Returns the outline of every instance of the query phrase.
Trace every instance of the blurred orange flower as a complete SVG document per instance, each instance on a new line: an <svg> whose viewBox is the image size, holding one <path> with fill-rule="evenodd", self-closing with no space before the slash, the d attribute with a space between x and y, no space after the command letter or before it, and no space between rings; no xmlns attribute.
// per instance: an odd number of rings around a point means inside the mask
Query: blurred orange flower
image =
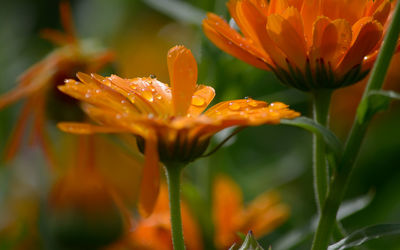
<svg viewBox="0 0 400 250"><path fill-rule="evenodd" d="M43 37L60 46L42 60L25 71L19 78L19 83L17 87L0 97L0 109L1 109L23 98L27 99L19 116L14 132L12 133L6 155L6 160L12 159L20 146L25 129L29 122L29 117L32 116L33 120L33 126L31 130L31 140L37 140L43 149L48 160L52 166L58 165L54 161L52 149L45 127L46 120L55 116L63 115L64 117L70 115L72 110L73 117L76 117L77 108L73 109L76 104L75 100L59 92L56 87L60 83L67 77L73 77L78 70L84 71L95 72L112 60L113 56L110 51L105 51L97 50L78 40L76 35L71 16L70 7L67 2L61 2L60 7L61 21L66 33L54 30L42 30ZM59 105L67 105L67 108ZM58 112L61 108L64 112ZM46 113L50 111L52 111L52 114ZM57 102L55 106L53 102Z"/></svg>
<svg viewBox="0 0 400 250"><path fill-rule="evenodd" d="M105 246L114 242L121 238L129 226L129 216L127 211L113 185L106 180L101 174L98 168L98 163L96 160L93 136L81 136L75 150L76 152L75 162L52 186L49 194L48 205L46 208L46 227L47 233L56 244L65 247L80 247L89 248Z"/></svg>
<svg viewBox="0 0 400 250"><path fill-rule="evenodd" d="M140 210L143 215L149 215L153 209L158 194L160 174L159 159L165 163L178 162L187 163L192 161L203 154L208 145L210 137L217 132L230 126L252 126L264 124L278 124L280 119L298 117L299 113L289 109L282 103L273 103L269 105L265 102L246 99L223 102L212 107L202 114L215 95L213 87L197 85L197 64L191 52L182 45L171 48L168 54L168 65L171 83L171 87L151 77L145 78L123 79L115 75L105 78L95 74L89 75L81 73L77 75L81 82L67 79L65 85L58 87L61 91L84 102L84 111L95 121L101 125L95 125L84 123L60 123L58 127L67 132L84 134L97 133L132 133L137 136L139 146L145 154L145 159L140 196Z"/></svg>
<svg viewBox="0 0 400 250"><path fill-rule="evenodd" d="M122 243L118 245L129 246L128 249L164 250L172 250L173 248L171 237L171 231L170 214L168 192L166 184L162 184L160 190L160 194L154 209L152 215L147 218L143 218L134 223L132 231ZM181 201L181 207L185 244L188 250L203 250L202 239L198 225L191 214L185 202Z"/></svg>
<svg viewBox="0 0 400 250"><path fill-rule="evenodd" d="M238 232L246 234L251 230L256 238L262 237L273 230L284 222L289 216L289 207L281 203L278 193L272 192L267 192L259 196L244 208L243 203L242 193L238 185L229 177L220 175L216 179L213 190L213 212L215 228L215 243L218 249L227 249L239 240Z"/></svg>
<svg viewBox="0 0 400 250"><path fill-rule="evenodd" d="M358 0L354 1L338 0L230 0L227 5L230 13L243 35L239 33L221 18L210 12L203 22L204 32L208 38L222 50L258 68L273 71L278 78L285 84L306 91L321 88L336 88L356 83L364 77L375 60L393 8L389 0Z"/></svg>

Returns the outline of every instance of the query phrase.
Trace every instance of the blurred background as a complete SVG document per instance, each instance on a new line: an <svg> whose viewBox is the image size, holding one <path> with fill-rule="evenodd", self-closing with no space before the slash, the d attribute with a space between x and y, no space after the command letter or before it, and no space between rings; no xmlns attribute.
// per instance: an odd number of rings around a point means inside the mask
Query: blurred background
<svg viewBox="0 0 400 250"><path fill-rule="evenodd" d="M212 104L220 101L248 97L269 102L278 101L285 103L305 116L311 117L311 100L308 94L281 85L272 73L258 70L219 50L202 34L201 21L206 12L214 12L230 20L224 0L183 1L171 0L70 0L72 13L79 40L88 44L83 50L89 51L93 48L104 48L114 51L115 60L98 72L103 75L115 74L127 78L154 75L162 82L169 83L166 59L167 50L178 43L191 49L199 65L199 83L215 87L216 97ZM248 128L233 138L221 149L210 157L197 160L184 170L183 197L199 232L203 249L214 249L213 199L216 195L213 188L215 177L224 174L236 182L243 194L244 205L249 203L265 191L274 190L280 194L282 202L290 208L289 217L278 227L260 238L261 245L267 248L270 244L273 249L309 249L316 212L312 183L312 137L310 133L294 127L281 125ZM0 249L75 249L51 243L55 238L80 232L82 225L65 222L71 214L63 210L64 198L84 203L90 214L92 207L108 204L105 197L97 199L90 188L90 179L99 178L91 173L70 174L73 162L87 162L75 151L85 150L76 146L77 136L67 135L57 130L55 124L71 117L55 115L65 113L64 106L48 105L44 127L48 134L57 159L55 166L51 166L39 144L30 138L28 129L23 133L20 146L13 159L5 160L12 132L15 128L24 103L23 99L0 109ZM364 144L346 198L347 202L340 214L344 226L348 232L373 224L400 222L400 105L394 102L389 110L376 116L372 123ZM18 85L18 77L30 67L59 48L39 35L42 29L48 28L62 31L58 0L16 0L3 2L0 11L0 97ZM133 214L132 221L136 226L139 220L134 208L141 171L141 156L134 152L134 144L107 136L88 142L96 145L95 155L102 155L98 161L101 183L106 182L110 184L123 202L128 214ZM337 92L333 99L330 121L332 128L342 140L349 130L364 82ZM400 238L390 237L383 240L372 240L362 249L400 249ZM400 73L394 69L399 67L400 59L398 55L392 62L391 70L387 78L386 88L400 91ZM103 230L104 238L110 237L110 241L92 248L97 249L118 241L118 224L114 229ZM224 131L214 137L210 149L224 139L232 131ZM109 221L103 221L93 226L99 230L109 227ZM83 202L78 197L82 193L91 197ZM132 249L122 243L114 249ZM111 208L98 213L112 213L116 209ZM69 186L60 191L57 185ZM54 85L63 84L60 78ZM62 231L55 236L53 231Z"/></svg>

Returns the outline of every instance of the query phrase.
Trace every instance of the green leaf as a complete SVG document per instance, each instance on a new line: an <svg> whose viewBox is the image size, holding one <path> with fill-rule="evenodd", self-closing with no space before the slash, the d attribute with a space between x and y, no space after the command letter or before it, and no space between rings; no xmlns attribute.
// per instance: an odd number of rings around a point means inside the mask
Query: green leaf
<svg viewBox="0 0 400 250"><path fill-rule="evenodd" d="M249 231L244 241L240 247L236 246L236 242L234 245L233 244L229 250L264 250L255 239L252 233L252 231Z"/></svg>
<svg viewBox="0 0 400 250"><path fill-rule="evenodd" d="M357 112L358 121L360 124L365 122L367 120L371 119L377 112L388 109L391 100L400 100L400 94L393 91L377 90L372 90L368 95L360 104L358 109Z"/></svg>
<svg viewBox="0 0 400 250"><path fill-rule="evenodd" d="M201 26L202 20L206 17L206 13L202 10L185 2L176 0L142 0L151 7L172 18L179 21L190 24Z"/></svg>
<svg viewBox="0 0 400 250"><path fill-rule="evenodd" d="M400 235L400 224L383 224L371 226L358 230L351 234L347 237L332 245L328 247L328 250L342 250L361 245L366 242L370 240L379 238L384 236L395 235Z"/></svg>
<svg viewBox="0 0 400 250"><path fill-rule="evenodd" d="M337 158L341 155L343 149L343 145L340 141L332 131L317 123L311 119L303 116L290 120L282 119L280 123L283 124L299 127L307 130L318 135L322 136L329 150L334 153Z"/></svg>
<svg viewBox="0 0 400 250"><path fill-rule="evenodd" d="M311 237L317 226L318 220L318 215L315 215L306 225L300 228L295 229L286 234L277 241L273 243L274 247L274 250L282 250L297 249L296 247ZM359 197L343 202L338 212L337 220L340 221L362 210L368 206L371 202L374 196L374 192L372 191Z"/></svg>

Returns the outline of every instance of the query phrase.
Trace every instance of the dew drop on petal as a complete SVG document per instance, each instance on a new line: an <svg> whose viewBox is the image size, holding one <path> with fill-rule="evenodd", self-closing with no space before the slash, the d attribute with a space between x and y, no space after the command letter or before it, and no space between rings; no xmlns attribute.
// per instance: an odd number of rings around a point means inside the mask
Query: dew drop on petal
<svg viewBox="0 0 400 250"><path fill-rule="evenodd" d="M91 96L91 94L89 92L85 94L85 98L90 98Z"/></svg>
<svg viewBox="0 0 400 250"><path fill-rule="evenodd" d="M238 103L233 102L229 103L228 109L229 108L231 110L236 111L240 109L240 105Z"/></svg>
<svg viewBox="0 0 400 250"><path fill-rule="evenodd" d="M257 107L258 105L257 101L253 100L250 100L248 103L249 106L253 107Z"/></svg>
<svg viewBox="0 0 400 250"><path fill-rule="evenodd" d="M150 92L152 91L145 90L142 92L142 96L147 100L150 102L153 102L154 98L152 93Z"/></svg>
<svg viewBox="0 0 400 250"><path fill-rule="evenodd" d="M192 100L191 104L195 106L200 107L204 105L205 103L205 101L203 97L195 95L195 96L192 97Z"/></svg>
<svg viewBox="0 0 400 250"><path fill-rule="evenodd" d="M96 91L94 91L98 94L102 92L101 91L100 89L96 89Z"/></svg>

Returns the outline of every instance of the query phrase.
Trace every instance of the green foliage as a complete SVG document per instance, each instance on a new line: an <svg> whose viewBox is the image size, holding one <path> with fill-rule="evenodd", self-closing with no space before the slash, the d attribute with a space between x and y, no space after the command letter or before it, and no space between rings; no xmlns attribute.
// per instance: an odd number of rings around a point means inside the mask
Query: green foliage
<svg viewBox="0 0 400 250"><path fill-rule="evenodd" d="M361 123L371 119L376 113L380 111L387 110L392 100L400 100L400 94L393 91L377 90L373 90L368 93L368 95L360 105L357 111L358 118L358 122Z"/></svg>
<svg viewBox="0 0 400 250"><path fill-rule="evenodd" d="M359 246L366 242L370 240L376 239L385 236L396 235L400 235L400 224L384 224L380 225L376 225L367 227L356 231L351 234L347 237L334 244L329 246L327 250L339 250L350 249L348 248Z"/></svg>

